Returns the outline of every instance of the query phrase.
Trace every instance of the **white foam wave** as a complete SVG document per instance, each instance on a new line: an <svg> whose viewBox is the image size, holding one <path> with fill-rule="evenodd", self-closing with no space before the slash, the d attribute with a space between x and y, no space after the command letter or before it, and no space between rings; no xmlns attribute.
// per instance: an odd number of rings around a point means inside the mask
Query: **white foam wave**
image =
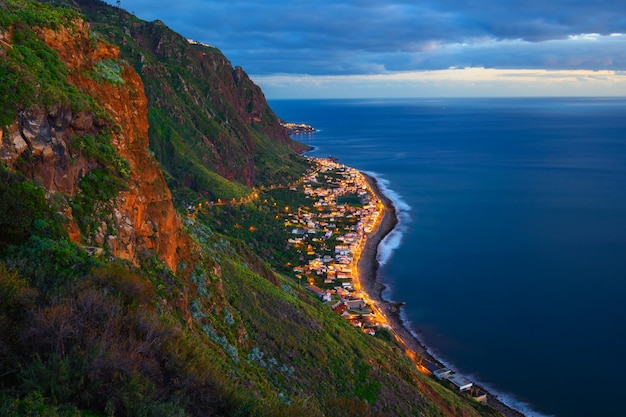
<svg viewBox="0 0 626 417"><path fill-rule="evenodd" d="M513 394L505 393L499 391L488 384L482 382L470 376L470 379L473 380L501 402L513 409L520 412L524 415L528 417L556 417L553 415L543 414L532 409L531 405L527 403L516 398Z"/></svg>
<svg viewBox="0 0 626 417"><path fill-rule="evenodd" d="M479 376L472 374L467 375L457 369L453 363L442 359L438 352L428 347L419 333L415 329L405 312L404 308L400 309L400 317L402 324L412 335L416 339L417 339L430 355L447 368L466 376L473 382L483 388L490 394L509 407L523 414L528 417L553 417L555 416L540 413L533 409L531 405L519 399L512 394L501 391L490 384L480 380Z"/></svg>
<svg viewBox="0 0 626 417"><path fill-rule="evenodd" d="M310 149L304 152L303 155L307 155L313 152L315 152L319 150L319 148L318 146L310 145L312 149Z"/></svg>
<svg viewBox="0 0 626 417"><path fill-rule="evenodd" d="M381 266L386 264L391 257L394 251L401 245L403 237L407 229L407 224L410 219L409 213L411 206L406 203L398 193L391 189L389 180L383 178L377 173L369 171L362 171L366 174L372 177L377 181L378 187L385 196L390 199L396 210L396 214L398 218L398 224L380 243L377 250L377 260Z"/></svg>
<svg viewBox="0 0 626 417"><path fill-rule="evenodd" d="M395 208L398 219L398 223L392 232L387 235L381 242L378 247L377 259L381 267L389 260L395 249L399 247L402 242L403 237L407 229L407 224L411 219L409 213L412 207L406 203L399 194L390 188L390 182L375 172L363 171L366 174L374 178L377 182L379 189L386 197L390 199ZM554 417L552 416L540 413L532 409L531 405L517 398L512 394L501 391L491 385L480 380L477 375L468 375L468 378L488 391L492 395L509 407L522 413L528 417ZM452 363L441 359L438 353L427 347L419 334L406 315L404 308L401 308L400 317L402 324L424 347L431 356L448 368L460 373ZM383 298L389 302L392 298L391 289L388 285L383 294Z"/></svg>

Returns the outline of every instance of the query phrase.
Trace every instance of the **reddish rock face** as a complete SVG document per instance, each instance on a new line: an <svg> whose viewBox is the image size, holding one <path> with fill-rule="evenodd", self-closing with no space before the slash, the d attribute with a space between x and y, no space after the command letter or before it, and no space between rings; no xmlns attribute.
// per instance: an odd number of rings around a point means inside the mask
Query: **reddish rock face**
<svg viewBox="0 0 626 417"><path fill-rule="evenodd" d="M118 61L123 68L121 76L124 82L115 84L104 81L96 81L86 75L96 62L105 58L114 59L118 58L119 48L97 41L89 40L89 25L82 21L75 21L75 26L56 29L38 29L38 33L49 46L56 50L69 69L69 81L96 100L109 114L117 127L111 129L111 145L129 162L130 172L126 191L120 192L113 202L112 221L116 230L116 235L97 236L90 241L80 233L72 219L71 209L64 214L70 219L69 230L72 240L87 244L108 245L114 256L137 263L144 254L154 252L175 272L179 260L188 257L191 243L173 206L171 194L157 162L149 153L148 139L147 101L140 77L133 69ZM95 136L107 121L98 121L90 111L75 113L67 107L58 106L48 113L36 107L20 114L17 121L7 128L6 137L2 137L0 156L6 165L13 168L20 155L25 151L30 151L29 165L19 167L27 176L37 179L51 193L57 192L72 196L76 193L78 181L98 164L79 154L72 155L69 150L72 137L88 134Z"/></svg>
<svg viewBox="0 0 626 417"><path fill-rule="evenodd" d="M128 184L128 191L121 192L116 200L114 219L117 226L118 234L114 239L109 239L109 244L113 244L115 256L135 261L140 251L152 250L175 271L177 262L177 248L189 246L185 236L182 232L182 224L173 207L171 194L156 160L149 154L147 110L147 102L139 76L129 67L125 67L122 76L125 81L124 85L98 84L90 80L80 80L84 89L90 92L115 120L121 128L121 132L112 134L112 143L122 157L129 162L131 172Z"/></svg>
<svg viewBox="0 0 626 417"><path fill-rule="evenodd" d="M277 149L284 149L288 146L299 152L308 148L291 140L287 130L282 127L278 118L271 110L260 88L254 84L242 68L233 66L223 54L207 48L197 48L159 22L124 21L124 26L128 27L128 33L142 50L158 57L160 61L146 60L141 53L128 54L124 58L137 68L148 88L147 93L150 108L171 115L169 128L178 133L192 146L201 141L203 145L199 155L204 165L224 178L250 186L256 183L260 174L256 161L268 153L257 137L266 137L277 144ZM186 130L192 119L181 103L194 103L194 117L206 125L213 123L213 128L195 132ZM184 76L178 78L176 85L172 84L170 70L173 65L184 69ZM187 185L192 187L193 178L189 178ZM163 96L170 96L170 100L163 100ZM181 179L185 175L178 173Z"/></svg>

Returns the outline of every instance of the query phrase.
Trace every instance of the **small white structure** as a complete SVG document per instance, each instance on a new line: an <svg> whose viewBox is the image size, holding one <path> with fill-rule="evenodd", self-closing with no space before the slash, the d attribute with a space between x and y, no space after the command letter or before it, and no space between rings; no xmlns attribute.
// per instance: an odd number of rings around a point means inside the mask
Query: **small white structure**
<svg viewBox="0 0 626 417"><path fill-rule="evenodd" d="M446 377L447 380L451 382L454 386L456 386L459 391L466 391L470 389L473 385L473 383L469 380L463 376L459 374L451 374Z"/></svg>
<svg viewBox="0 0 626 417"><path fill-rule="evenodd" d="M357 299L355 300L347 300L345 301L348 306L349 309L361 309L365 308L366 305L363 299Z"/></svg>
<svg viewBox="0 0 626 417"><path fill-rule="evenodd" d="M439 368L433 372L434 376L439 379L444 379L448 377L452 372L450 369L446 368Z"/></svg>

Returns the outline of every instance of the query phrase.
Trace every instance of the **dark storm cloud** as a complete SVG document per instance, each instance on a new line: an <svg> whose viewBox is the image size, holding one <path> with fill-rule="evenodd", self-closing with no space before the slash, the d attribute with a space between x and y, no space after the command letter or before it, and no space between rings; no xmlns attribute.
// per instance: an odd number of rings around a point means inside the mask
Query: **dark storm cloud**
<svg viewBox="0 0 626 417"><path fill-rule="evenodd" d="M593 68L626 69L624 37L607 37L613 33L626 33L626 8L621 0L541 0L490 0L380 1L359 0L349 1L202 1L170 2L140 0L122 2L122 6L147 20L160 19L183 35L220 47L235 65L241 65L251 74L294 73L323 74L363 74L383 72L446 68L452 66L477 66L507 68ZM575 35L592 33L604 35L594 40L571 39Z"/></svg>

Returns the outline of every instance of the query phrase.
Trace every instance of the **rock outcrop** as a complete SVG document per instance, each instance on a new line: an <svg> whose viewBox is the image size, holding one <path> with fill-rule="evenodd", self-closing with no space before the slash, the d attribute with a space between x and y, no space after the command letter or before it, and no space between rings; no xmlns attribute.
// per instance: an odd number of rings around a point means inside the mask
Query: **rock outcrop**
<svg viewBox="0 0 626 417"><path fill-rule="evenodd" d="M117 153L127 161L130 169L125 190L118 193L111 203L112 210L107 219L114 232L108 227L100 227L94 236L81 236L69 209L65 212L70 221L69 226L71 238L84 244L103 246L114 256L137 263L140 257L154 252L174 271L179 259L189 252L189 239L182 229L182 223L173 206L171 194L158 164L149 151L148 134L147 101L141 79L133 69L119 61L121 82L115 83L89 76L97 62L107 59L118 60L119 48L89 37L89 24L77 19L72 26L54 29L36 28L37 33L59 56L69 70L68 81L90 97L109 114L97 117L92 110L73 111L69 106L57 105L46 111L37 106L20 112L16 121L6 128L0 152L4 164L38 180L50 194L61 193L71 197L76 195L79 180L99 165L97 161L79 151L71 151L71 141L83 135L97 136L104 129L110 134L111 144Z"/></svg>
<svg viewBox="0 0 626 417"><path fill-rule="evenodd" d="M253 83L241 67L233 67L231 63L217 48L188 40L173 31L160 21L148 22L139 20L121 9L107 8L107 13L102 13L103 6L92 0L75 0L93 24L93 29L121 47L121 57L142 76L148 101L150 128L150 145L173 187L184 188L215 199L241 197L233 188L292 181L298 165L303 171L305 164L298 160L296 153L306 150L306 146L293 141L269 106L261 89Z"/></svg>

